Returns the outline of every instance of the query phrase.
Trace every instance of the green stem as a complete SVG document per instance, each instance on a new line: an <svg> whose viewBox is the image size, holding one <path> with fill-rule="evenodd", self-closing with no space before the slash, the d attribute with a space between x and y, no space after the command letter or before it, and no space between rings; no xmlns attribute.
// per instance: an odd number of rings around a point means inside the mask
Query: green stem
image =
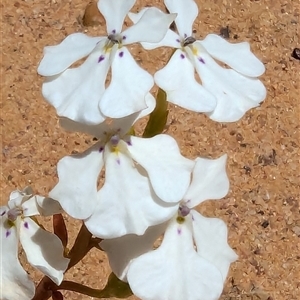
<svg viewBox="0 0 300 300"><path fill-rule="evenodd" d="M143 136L145 138L149 138L161 133L162 133L165 127L167 121L168 113L168 103L166 99L166 92L159 88L157 95L156 102L156 106L152 113L151 113L147 124L144 131Z"/></svg>

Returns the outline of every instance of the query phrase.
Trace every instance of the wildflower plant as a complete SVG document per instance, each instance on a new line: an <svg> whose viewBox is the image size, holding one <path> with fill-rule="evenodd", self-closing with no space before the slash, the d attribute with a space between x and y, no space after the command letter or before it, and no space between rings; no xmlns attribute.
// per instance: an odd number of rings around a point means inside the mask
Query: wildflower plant
<svg viewBox="0 0 300 300"><path fill-rule="evenodd" d="M58 45L45 47L43 57L38 67L38 73L45 77L42 89L43 96L56 110L61 127L69 131L84 132L96 138L96 143L82 153L63 157L57 164L58 181L47 197L37 195L29 188L12 192L7 205L0 208L1 242L1 285L0 298L4 300L25 300L64 299L60 290L70 290L97 298L119 297L126 298L133 294L143 300L214 300L219 298L231 263L237 259L237 255L227 242L227 226L221 219L203 217L195 208L204 201L223 198L229 192L229 181L226 171L226 153L215 159L201 158L189 159L182 155L175 139L163 132L167 119L169 102L198 113L203 113L216 122L234 122L241 118L248 110L257 106L266 97L266 89L257 77L264 73L264 66L251 51L248 42L232 44L214 34L210 34L202 41L193 35L192 25L198 14L198 8L194 0L164 0L169 14L154 7L143 8L138 14L130 12L136 0L98 0L98 7L106 21L107 36L90 37L82 33L75 33L68 36ZM63 275L81 260L93 248L106 252L113 272L109 277L106 287L101 290L90 288L78 283L63 280ZM166 66L152 75L137 64L126 46L138 42L147 50L159 47L173 47L174 51ZM36 288L18 260L18 241L25 251L28 262L46 275ZM82 226L72 248L67 249L68 235L62 212L82 221ZM36 215L53 217L53 233L47 231L37 222ZM149 115L143 136L136 136L134 130L135 122ZM122 29L126 15L132 20L133 26ZM155 83L159 88L155 99L150 91ZM107 87L105 79L111 68L111 81ZM73 63L84 58L84 62L78 67L72 67ZM103 185L99 185L99 172L104 172ZM169 29L172 22L176 23L176 32ZM201 83L195 79L195 71L200 76Z"/></svg>

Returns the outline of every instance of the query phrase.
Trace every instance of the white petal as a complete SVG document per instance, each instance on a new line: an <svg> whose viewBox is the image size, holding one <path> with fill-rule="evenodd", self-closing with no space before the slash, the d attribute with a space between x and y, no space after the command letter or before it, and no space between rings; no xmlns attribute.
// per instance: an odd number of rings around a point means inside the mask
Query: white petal
<svg viewBox="0 0 300 300"><path fill-rule="evenodd" d="M130 129L133 125L136 119L140 118L143 112L148 110L148 108L139 113L136 113L132 115L123 118L110 120L110 122L104 122L100 124L96 125L90 125L79 123L69 119L65 118L60 118L59 121L61 126L66 130L74 132L80 132L87 133L94 137L96 137L100 140L106 141L108 134L114 134L118 133L121 136L126 134ZM148 94L146 98L147 100L147 104L149 104L151 109L153 105L152 100L155 103L155 99L151 96L154 100L149 99Z"/></svg>
<svg viewBox="0 0 300 300"><path fill-rule="evenodd" d="M141 255L153 249L153 245L156 239L164 232L166 227L166 223L154 226L148 228L144 234L145 235L140 236L132 234L117 238L113 239L108 239L104 240L100 243L100 247L105 251L108 256L111 268L118 278L124 281L126 281L128 265L132 259L136 258Z"/></svg>
<svg viewBox="0 0 300 300"><path fill-rule="evenodd" d="M29 186L27 187L26 187L22 190L16 190L11 192L9 197L8 206L10 208L18 207L21 206L22 202L26 201L27 200L32 196L33 192L32 188Z"/></svg>
<svg viewBox="0 0 300 300"><path fill-rule="evenodd" d="M177 50L173 55L167 65L162 69L155 73L154 79L156 84L167 93L167 99L168 101L184 108L198 112L210 112L216 107L216 101L214 96L200 85L196 80L194 76L194 66L186 55L182 50Z"/></svg>
<svg viewBox="0 0 300 300"><path fill-rule="evenodd" d="M101 41L97 47L89 56L82 65L76 68L69 69L58 75L46 78L46 81L43 83L42 90L43 95L48 102L56 108L58 115L69 118L76 121L91 124L98 124L104 121L105 117L101 113L98 107L101 97L105 90L105 82L109 67L110 67L110 55L103 52L103 43L106 41Z"/></svg>
<svg viewBox="0 0 300 300"><path fill-rule="evenodd" d="M136 120L142 118L147 115L151 113L154 109L156 105L156 101L154 97L149 93L145 97L147 108L141 111L126 117L118 119L114 119L109 122L104 122L100 124L96 125L89 125L81 123L76 122L67 118L59 118L59 122L62 127L66 130L73 132L80 132L89 134L94 137L96 137L101 141L104 137L106 140L108 132L113 134L117 132L121 136L125 135L130 129L132 127Z"/></svg>
<svg viewBox="0 0 300 300"><path fill-rule="evenodd" d="M215 34L209 34L204 40L200 42L201 44L211 56L220 61L225 63L232 68L238 72L244 75L251 77L257 77L261 75L265 72L265 68L263 63L251 52L249 42L244 42L235 44L231 44L221 37Z"/></svg>
<svg viewBox="0 0 300 300"><path fill-rule="evenodd" d="M105 122L99 123L101 124L94 125L82 123L77 122L67 118L61 117L60 119L59 117L59 122L60 126L64 128L66 130L72 132L79 132L86 133L94 137L98 138L102 138L104 133L107 129L107 126Z"/></svg>
<svg viewBox="0 0 300 300"><path fill-rule="evenodd" d="M26 254L28 260L31 265L38 269L44 274L49 277L52 281L59 285L62 281L63 277L63 274L67 267L69 262L69 259L63 257L63 246L61 242L57 236L40 228L31 218L26 218L21 222L20 231L20 241Z"/></svg>
<svg viewBox="0 0 300 300"><path fill-rule="evenodd" d="M149 50L151 50L160 47L165 47L180 48L181 46L180 42L179 37L176 33L171 30L168 30L165 36L160 42L156 43L147 43L145 42L141 43L144 49Z"/></svg>
<svg viewBox="0 0 300 300"><path fill-rule="evenodd" d="M131 137L131 144L128 148L134 160L140 164L147 172L153 188L155 192L163 201L171 203L179 202L183 197L190 183L192 169L194 166L194 162L182 156L180 153L179 147L174 139L167 135L161 134L152 138L146 139L135 137Z"/></svg>
<svg viewBox="0 0 300 300"><path fill-rule="evenodd" d="M197 72L201 79L204 88L213 94L217 100L217 105L214 111L209 114L210 118L216 121L223 122L233 122L239 120L246 112L248 110L259 105L259 103L265 99L266 95L266 89L262 83L257 79L244 76L237 72L231 69L226 69L217 64L203 48L199 42L195 42L194 46L198 54L195 56L194 61Z"/></svg>
<svg viewBox="0 0 300 300"><path fill-rule="evenodd" d="M160 42L155 43L151 43L143 42L141 43L144 49L151 50L160 47L166 46L168 47L179 48L181 47L180 38L178 34L173 31L169 29L168 29L165 36L164 37ZM128 17L135 23L137 23L142 16L149 8L146 7L137 13L133 13L129 12ZM161 11L159 12L163 13L162 11L157 8L154 7L150 9Z"/></svg>
<svg viewBox="0 0 300 300"><path fill-rule="evenodd" d="M197 300L201 299L210 300L217 300L221 293L223 288L223 279L220 272L215 266L198 255L194 249L191 226L184 223L180 225L176 221L172 221L166 232L161 246L156 250L147 253L135 259L130 263L127 276L128 281L133 292L136 296L144 300Z"/></svg>
<svg viewBox="0 0 300 300"><path fill-rule="evenodd" d="M86 56L92 52L96 45L104 37L90 37L82 33L75 33L68 36L59 44L55 46L48 46L44 48L44 56L38 67L38 73L43 76L51 76L59 74L65 70L75 62Z"/></svg>
<svg viewBox="0 0 300 300"><path fill-rule="evenodd" d="M20 206L22 202L23 198L23 194L22 192L18 190L15 190L11 192L9 197L8 206L9 208L13 208L17 206Z"/></svg>
<svg viewBox="0 0 300 300"><path fill-rule="evenodd" d="M98 6L99 10L103 15L106 21L107 33L110 34L120 33L122 28L123 23L126 16L129 11L133 6L136 0L125 0L127 1L121 0L99 0L98 2Z"/></svg>
<svg viewBox="0 0 300 300"><path fill-rule="evenodd" d="M110 85L106 90L100 102L100 110L105 116L113 118L121 118L140 111L147 108L145 97L150 90L154 83L151 75L140 67L137 64L126 47L118 49L112 64L112 77Z"/></svg>
<svg viewBox="0 0 300 300"><path fill-rule="evenodd" d="M177 211L177 206L172 205L168 205L159 199L151 189L148 177L139 172L134 165L133 161L127 156L121 152L117 153L111 153L106 156L105 165L106 170L105 175L105 184L99 192L98 199L98 204L93 214L85 223L90 232L101 238L113 238L122 236L130 233L141 235L145 232L148 227L159 224L169 219Z"/></svg>
<svg viewBox="0 0 300 300"><path fill-rule="evenodd" d="M38 203L40 215L45 216L51 216L55 214L62 213L63 211L62 207L60 206L59 202L53 199L48 197L36 196L35 195L36 199L37 203Z"/></svg>
<svg viewBox="0 0 300 300"><path fill-rule="evenodd" d="M103 154L98 143L89 149L81 154L65 157L60 160L57 166L59 181L49 194L51 198L57 200L65 211L74 218L83 219L88 218L92 213L96 204L97 198L97 183L98 177L103 166Z"/></svg>
<svg viewBox="0 0 300 300"><path fill-rule="evenodd" d="M10 199L10 202L11 208L17 206L21 206L23 211L23 216L28 217L28 216L43 215L52 215L61 211L62 210L58 202L50 198L46 198L38 195L33 196L31 195L27 195L23 194L18 191L12 192L15 196L19 193L20 196L14 199ZM15 205L13 205L12 206L13 200ZM22 201L19 201L21 197ZM12 198L12 193L11 196Z"/></svg>
<svg viewBox="0 0 300 300"><path fill-rule="evenodd" d="M36 196L34 196L32 197L26 201L22 203L23 214L25 217L38 215L40 214L38 204L37 206Z"/></svg>
<svg viewBox="0 0 300 300"><path fill-rule="evenodd" d="M176 18L176 14L167 14L158 9L154 8L148 8L141 16L137 23L127 29L122 33L123 39L123 44L125 45L137 42L144 42L155 43L161 41L164 37L170 25L174 20Z"/></svg>
<svg viewBox="0 0 300 300"><path fill-rule="evenodd" d="M142 118L146 116L152 112L155 108L156 104L156 100L155 99L152 95L153 94L147 93L146 98L145 96L145 100L146 102L147 108L141 111L138 115L136 119L137 120Z"/></svg>
<svg viewBox="0 0 300 300"><path fill-rule="evenodd" d="M18 259L18 239L16 229L14 226L10 228L8 227L6 222L7 218L6 213L9 207L0 207L1 214L0 215L0 234L1 242L0 240L1 247L0 264L1 268L0 291L0 299L5 300L29 300L33 297L35 292L35 288L34 283L30 280L28 275L21 265Z"/></svg>
<svg viewBox="0 0 300 300"><path fill-rule="evenodd" d="M188 207L192 208L196 206L202 202L209 199L221 199L228 193L229 189L229 180L226 171L226 163L227 155L224 155L219 158L215 159L197 158L196 163L192 175L192 181L190 186L184 198L187 202Z"/></svg>
<svg viewBox="0 0 300 300"><path fill-rule="evenodd" d="M238 257L231 247L227 244L227 227L225 223L220 219L214 218L208 218L204 217L194 210L191 211L193 218L193 232L194 238L197 248L197 252L204 258L215 265L220 271L222 275L224 282L225 280L229 269L230 263L234 262Z"/></svg>
<svg viewBox="0 0 300 300"><path fill-rule="evenodd" d="M178 13L178 15L175 21L177 28L178 31L181 37L188 37L192 36L192 28L194 21L196 18L198 14L198 7L194 1L192 0L165 0L164 2L170 13Z"/></svg>

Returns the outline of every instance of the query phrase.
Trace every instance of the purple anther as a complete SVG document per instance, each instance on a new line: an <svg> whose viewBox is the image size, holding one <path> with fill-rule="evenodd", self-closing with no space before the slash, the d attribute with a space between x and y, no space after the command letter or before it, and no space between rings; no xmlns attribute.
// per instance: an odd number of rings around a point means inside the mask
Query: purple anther
<svg viewBox="0 0 300 300"><path fill-rule="evenodd" d="M179 211L181 216L183 217L187 216L190 212L190 208L189 208L185 205L183 205L179 207Z"/></svg>
<svg viewBox="0 0 300 300"><path fill-rule="evenodd" d="M116 32L115 28L113 31L112 29L112 34L115 34Z"/></svg>
<svg viewBox="0 0 300 300"><path fill-rule="evenodd" d="M24 222L24 226L27 230L29 227L28 222Z"/></svg>
<svg viewBox="0 0 300 300"><path fill-rule="evenodd" d="M17 217L21 216L22 214L22 209L21 209L17 207L13 208L9 210L8 209L7 216L8 220L12 221L12 222L16 221Z"/></svg>
<svg viewBox="0 0 300 300"><path fill-rule="evenodd" d="M8 229L6 232L6 236L5 234L6 238L11 234L11 233Z"/></svg>
<svg viewBox="0 0 300 300"><path fill-rule="evenodd" d="M188 37L187 36L187 34L184 34L184 38Z"/></svg>
<svg viewBox="0 0 300 300"><path fill-rule="evenodd" d="M113 147L117 146L120 140L119 136L117 135L113 135L110 140L112 146L115 146Z"/></svg>
<svg viewBox="0 0 300 300"><path fill-rule="evenodd" d="M120 159L119 158L116 160L118 165L120 165Z"/></svg>
<svg viewBox="0 0 300 300"><path fill-rule="evenodd" d="M205 60L204 62L203 58L199 57L198 59L201 63L205 64Z"/></svg>
<svg viewBox="0 0 300 300"><path fill-rule="evenodd" d="M126 40L126 36L125 35L121 38L124 40Z"/></svg>
<svg viewBox="0 0 300 300"><path fill-rule="evenodd" d="M1 214L2 217L6 212L6 210L4 210Z"/></svg>
<svg viewBox="0 0 300 300"><path fill-rule="evenodd" d="M105 59L105 56L101 55L98 59L98 63L99 63Z"/></svg>
<svg viewBox="0 0 300 300"><path fill-rule="evenodd" d="M123 57L124 53L122 50L119 54L119 57Z"/></svg>
<svg viewBox="0 0 300 300"><path fill-rule="evenodd" d="M126 142L128 144L126 145L132 146L132 142L130 140Z"/></svg>
<svg viewBox="0 0 300 300"><path fill-rule="evenodd" d="M185 55L184 54L180 54L180 56L183 60L185 57Z"/></svg>
<svg viewBox="0 0 300 300"><path fill-rule="evenodd" d="M180 236L181 232L181 229L179 228L178 227L177 232Z"/></svg>
<svg viewBox="0 0 300 300"><path fill-rule="evenodd" d="M178 39L175 40L179 43L180 43L180 40Z"/></svg>
<svg viewBox="0 0 300 300"><path fill-rule="evenodd" d="M99 149L100 154L104 149L104 147L102 145Z"/></svg>

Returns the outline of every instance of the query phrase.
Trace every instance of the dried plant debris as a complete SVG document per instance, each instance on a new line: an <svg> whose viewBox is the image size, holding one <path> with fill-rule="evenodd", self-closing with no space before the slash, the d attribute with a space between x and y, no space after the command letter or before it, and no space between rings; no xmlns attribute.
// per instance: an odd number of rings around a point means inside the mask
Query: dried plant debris
<svg viewBox="0 0 300 300"><path fill-rule="evenodd" d="M227 27L221 27L220 32L220 36L221 36L226 39L229 39L230 37L230 31L229 26L225 26Z"/></svg>
<svg viewBox="0 0 300 300"><path fill-rule="evenodd" d="M259 155L258 159L258 163L264 165L262 166L273 165L277 165L276 158L276 153L275 149L272 149L272 152L268 154L260 155Z"/></svg>

